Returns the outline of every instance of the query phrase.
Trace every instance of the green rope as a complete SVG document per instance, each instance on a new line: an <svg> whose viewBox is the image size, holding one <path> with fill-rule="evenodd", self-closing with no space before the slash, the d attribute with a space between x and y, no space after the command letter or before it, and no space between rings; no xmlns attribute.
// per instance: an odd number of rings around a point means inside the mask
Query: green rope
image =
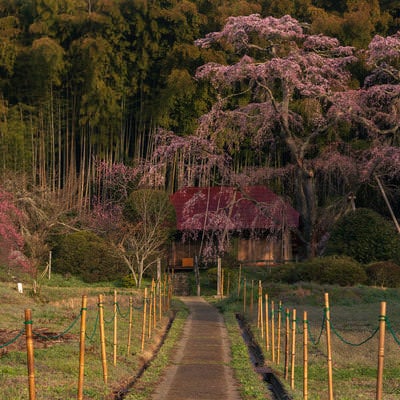
<svg viewBox="0 0 400 400"><path fill-rule="evenodd" d="M398 345L400 345L400 340L394 331L394 329L392 327L388 318L386 318L388 329L390 332L393 338L397 344Z"/></svg>
<svg viewBox="0 0 400 400"><path fill-rule="evenodd" d="M325 311L323 317L319 334L317 339L315 340L312 335L311 332L310 326L308 320L307 323L308 329L310 341L315 345L318 345L322 336L322 334L324 330L326 319L326 314Z"/></svg>
<svg viewBox="0 0 400 400"><path fill-rule="evenodd" d="M97 327L99 320L99 312L97 312L95 323L94 325L92 334L90 335L85 334L86 338L91 342L93 342L93 339L96 332Z"/></svg>
<svg viewBox="0 0 400 400"><path fill-rule="evenodd" d="M121 317L121 318L125 319L126 318L129 316L129 310L124 314L122 314L118 303L115 305L117 305L117 309L118 313Z"/></svg>
<svg viewBox="0 0 400 400"><path fill-rule="evenodd" d="M362 341L358 343L354 343L350 342L347 340L336 330L331 321L329 321L330 323L331 328L333 332L342 342L346 344L354 347L358 347L366 343L370 340L376 335L379 330L379 326L373 331L369 337Z"/></svg>
<svg viewBox="0 0 400 400"><path fill-rule="evenodd" d="M59 338L63 336L71 330L80 318L81 316L81 311L80 313L74 320L64 331L57 335L49 335L51 336L42 335L41 333L33 331L33 334L38 337L42 339L49 340L54 340Z"/></svg>
<svg viewBox="0 0 400 400"><path fill-rule="evenodd" d="M22 328L17 334L14 338L11 339L7 342L1 345L0 344L0 349L4 348L12 344L18 340L23 334L25 330L25 328ZM32 322L31 320L30 322Z"/></svg>

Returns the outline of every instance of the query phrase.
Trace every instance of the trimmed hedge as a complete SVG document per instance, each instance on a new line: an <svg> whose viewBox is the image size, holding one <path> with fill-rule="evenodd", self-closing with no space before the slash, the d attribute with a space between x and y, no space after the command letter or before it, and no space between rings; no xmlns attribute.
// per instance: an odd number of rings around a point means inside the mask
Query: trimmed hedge
<svg viewBox="0 0 400 400"><path fill-rule="evenodd" d="M79 277L86 282L97 282L111 280L115 280L127 273L126 267L121 260L114 255L112 250L104 240L92 232L88 231L81 231L74 233L61 236L53 249L53 270L58 273L65 274L70 274Z"/></svg>
<svg viewBox="0 0 400 400"><path fill-rule="evenodd" d="M322 284L336 284L342 286L350 286L358 284L364 284L367 280L367 276L364 267L353 259L348 257L339 257L334 256L317 258L310 261L287 265L280 268L274 274L275 279L288 283L294 283L302 281L309 282L314 282Z"/></svg>
<svg viewBox="0 0 400 400"><path fill-rule="evenodd" d="M335 254L348 256L353 258L359 262L366 264L375 261L394 260L396 261L400 259L400 239L392 223L388 221L379 214L369 209L363 209L361 208L348 213L337 222L334 227L327 245L326 255L331 255Z"/></svg>

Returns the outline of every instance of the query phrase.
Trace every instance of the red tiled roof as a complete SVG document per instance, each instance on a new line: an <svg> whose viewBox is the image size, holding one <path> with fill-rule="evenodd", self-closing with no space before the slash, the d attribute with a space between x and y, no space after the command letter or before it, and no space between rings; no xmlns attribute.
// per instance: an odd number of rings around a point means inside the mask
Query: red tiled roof
<svg viewBox="0 0 400 400"><path fill-rule="evenodd" d="M178 230L228 229L232 230L255 229L275 229L284 224L288 227L297 227L299 223L299 213L286 203L280 197L264 186L251 186L239 190L233 187L222 187L208 187L204 188L190 187L185 188L173 194L170 198L176 212Z"/></svg>

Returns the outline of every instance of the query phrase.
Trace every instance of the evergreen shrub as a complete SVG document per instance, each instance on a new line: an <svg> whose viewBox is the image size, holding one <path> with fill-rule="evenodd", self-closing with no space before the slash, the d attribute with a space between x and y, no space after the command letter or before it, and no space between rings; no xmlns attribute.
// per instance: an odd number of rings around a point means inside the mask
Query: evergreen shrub
<svg viewBox="0 0 400 400"><path fill-rule="evenodd" d="M101 238L92 232L86 231L82 231L69 234L63 235L58 239L53 250L53 270L58 273L66 275L70 274L78 277L87 282L96 282L119 279L126 272L126 268L121 260L115 256L107 243Z"/></svg>
<svg viewBox="0 0 400 400"><path fill-rule="evenodd" d="M394 228L393 224L372 210L360 208L345 215L336 223L331 233L327 246L326 255L345 255L353 258L359 262L366 264L376 261L392 260L399 261L400 251L400 239Z"/></svg>
<svg viewBox="0 0 400 400"><path fill-rule="evenodd" d="M349 257L340 257L332 256L330 257L324 257L316 258L306 262L296 263L285 266L281 268L274 274L275 278L287 283L306 282L314 282L322 284L336 284L342 286L350 286L365 283L367 278L365 270L362 265L355 260Z"/></svg>
<svg viewBox="0 0 400 400"><path fill-rule="evenodd" d="M392 261L382 261L367 265L366 270L368 278L368 283L373 286L390 287L400 287L400 266Z"/></svg>

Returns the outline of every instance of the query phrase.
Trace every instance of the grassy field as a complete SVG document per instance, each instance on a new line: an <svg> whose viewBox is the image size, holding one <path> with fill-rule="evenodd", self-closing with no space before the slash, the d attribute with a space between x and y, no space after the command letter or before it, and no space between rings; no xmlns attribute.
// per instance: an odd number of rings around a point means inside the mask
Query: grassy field
<svg viewBox="0 0 400 400"><path fill-rule="evenodd" d="M35 340L36 399L76 399L79 358L79 322L82 295L88 295L88 307L84 393L84 399L113 399L117 392L125 390L142 366L153 354L159 344L170 317L166 313L148 338L147 331L145 350L141 352L142 291L118 288L118 331L117 364L113 366L113 329L114 285L84 285L78 281L55 276L51 281L44 282L38 294L33 295L30 287L26 285L23 295L17 292L16 282L0 282L1 313L0 318L0 398L5 400L28 399L26 356L24 335L13 341L24 328L24 309L32 309L33 330L41 335L55 337L64 332L62 337L51 340ZM284 324L282 324L282 346L280 363L272 363L272 352L265 349L265 341L257 327L256 296L256 283L262 281L264 291L275 304L282 300L282 309L297 310L298 329L296 336L295 390L291 390L286 382L289 391L295 399L302 399L302 322L303 309L308 312L308 323L311 335L315 339L320 335L324 313L324 293L329 293L331 321L334 328L332 340L333 376L335 399L341 400L368 399L375 398L376 375L378 354L378 334L362 345L354 346L369 338L379 324L380 301L387 301L387 314L391 330L387 332L384 378L384 400L400 399L399 366L400 347L398 341L400 322L400 290L363 287L346 288L323 286L307 283L288 285L272 283L268 271L260 269L245 270L247 281L246 319L252 323L252 329L264 352L267 365L271 366L282 378L284 371ZM202 278L202 292L224 312L232 345L233 364L241 389L243 399L266 399L263 384L253 373L233 315L238 312L243 312L243 298L237 295L237 285L232 279L229 297L222 300L213 297L215 282L205 272ZM181 303L174 301L173 306L180 311L158 356L125 398L143 400L150 398L151 393L160 377L179 338L186 315ZM318 344L309 343L309 400L327 399L326 340L324 330ZM104 384L97 322L99 294L104 294L104 304L108 376L108 385ZM132 348L127 355L127 339L129 323L128 312L129 296L134 299ZM250 313L251 301L250 297L253 280L253 309Z"/></svg>
<svg viewBox="0 0 400 400"><path fill-rule="evenodd" d="M312 400L328 399L328 379L326 333L324 318L324 294L329 293L329 308L331 325L333 370L333 384L334 398L340 400L369 399L375 398L378 357L378 329L380 317L380 302L387 302L387 317L384 370L383 395L384 400L400 399L400 384L398 378L400 374L400 365L398 361L400 356L400 291L396 289L389 289L365 287L344 288L335 286L322 286L309 283L302 283L295 285L283 285L269 282L268 276L262 276L258 270L248 271L248 284L254 278L262 280L263 290L275 304L275 362L272 362L272 350L266 351L266 338L261 336L261 331L257 326L257 283L254 279L254 291L253 309L251 313L251 282L247 289L248 293L246 304L246 319L251 322L252 329L264 353L267 365L273 368L285 383L294 399L303 399L303 311L307 311L308 327L312 340L309 339L308 398ZM293 310L296 309L295 389L290 389L291 366L289 362L288 381L284 380L285 338L286 308L290 314L289 333L289 360L291 356L292 320ZM238 312L244 313L244 300L236 295L219 303L219 307L226 313ZM282 320L280 360L277 364L277 321L279 300L282 302ZM269 322L269 332L271 336L271 326Z"/></svg>

